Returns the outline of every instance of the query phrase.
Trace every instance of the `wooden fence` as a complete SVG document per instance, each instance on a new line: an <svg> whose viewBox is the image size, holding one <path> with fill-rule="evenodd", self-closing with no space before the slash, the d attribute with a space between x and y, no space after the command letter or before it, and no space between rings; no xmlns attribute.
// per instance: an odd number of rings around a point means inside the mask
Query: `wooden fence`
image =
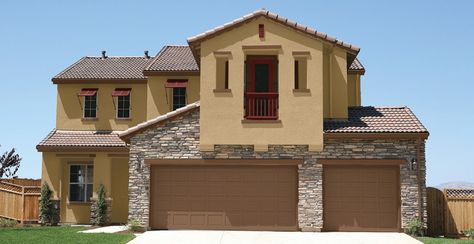
<svg viewBox="0 0 474 244"><path fill-rule="evenodd" d="M39 219L39 200L41 189L41 180L25 179L0 179L0 217L8 218L22 222L37 222Z"/></svg>
<svg viewBox="0 0 474 244"><path fill-rule="evenodd" d="M427 187L427 203L428 225L428 235L435 236L443 235L448 236L458 236L464 231L474 227L474 189L446 189L442 191L435 188Z"/></svg>

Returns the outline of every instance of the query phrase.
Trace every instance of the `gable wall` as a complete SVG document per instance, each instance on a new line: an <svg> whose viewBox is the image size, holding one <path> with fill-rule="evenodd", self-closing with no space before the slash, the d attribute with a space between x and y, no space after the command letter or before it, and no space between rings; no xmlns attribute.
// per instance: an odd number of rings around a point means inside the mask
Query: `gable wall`
<svg viewBox="0 0 474 244"><path fill-rule="evenodd" d="M345 51L337 47L329 48L328 58L331 62L327 68L323 66L324 43L292 29L262 17L202 42L201 49L201 150L212 150L212 145L219 144L252 144L263 150L270 144L296 144L309 145L311 150L321 150L323 145L322 132L324 102L332 103L328 116L335 118L347 118L347 80L346 55ZM242 123L244 112L244 64L246 56L252 54L270 55L274 54L278 55L279 107L279 115L280 123L270 124L248 124ZM307 87L311 92L303 93L293 92L294 84L294 63L293 51L306 51L310 52L307 75L308 79ZM230 93L217 93L213 91L216 87L216 62L215 51L230 51L231 55L229 59L229 85ZM281 45L282 49L274 51L257 51L249 52L242 49L243 45ZM330 100L323 99L323 77L330 79L331 93ZM265 24L265 39L259 39L257 29L259 24Z"/></svg>

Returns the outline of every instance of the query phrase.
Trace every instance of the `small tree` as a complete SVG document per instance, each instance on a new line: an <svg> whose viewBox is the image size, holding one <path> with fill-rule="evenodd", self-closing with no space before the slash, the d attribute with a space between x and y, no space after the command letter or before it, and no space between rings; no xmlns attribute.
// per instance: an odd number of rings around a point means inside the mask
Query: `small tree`
<svg viewBox="0 0 474 244"><path fill-rule="evenodd" d="M16 153L14 148L9 152L5 152L0 158L0 178L5 177L14 177L16 174L19 168L21 160L20 156Z"/></svg>
<svg viewBox="0 0 474 244"><path fill-rule="evenodd" d="M98 187L97 194L97 201L95 202L96 216L95 220L95 224L101 226L105 225L107 222L107 209L106 196L106 192L105 188L102 184Z"/></svg>
<svg viewBox="0 0 474 244"><path fill-rule="evenodd" d="M39 201L40 218L41 224L44 225L54 226L58 224L59 220L59 215L54 202L51 200L52 192L49 187L48 183L44 183L41 190L40 203Z"/></svg>

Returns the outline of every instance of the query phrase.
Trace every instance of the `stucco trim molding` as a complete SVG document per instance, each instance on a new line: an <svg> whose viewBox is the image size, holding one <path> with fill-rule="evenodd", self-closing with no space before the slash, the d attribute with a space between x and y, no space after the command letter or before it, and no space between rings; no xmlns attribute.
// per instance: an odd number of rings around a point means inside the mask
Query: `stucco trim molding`
<svg viewBox="0 0 474 244"><path fill-rule="evenodd" d="M196 165L205 166L207 165L212 166L216 165L223 166L239 166L243 165L250 166L271 166L296 165L300 165L304 163L303 159L299 160L295 159L145 159L143 163L150 165L162 165L185 166Z"/></svg>
<svg viewBox="0 0 474 244"><path fill-rule="evenodd" d="M316 161L317 164L330 165L368 165L372 166L389 165L401 165L406 163L407 161L404 159L321 159Z"/></svg>

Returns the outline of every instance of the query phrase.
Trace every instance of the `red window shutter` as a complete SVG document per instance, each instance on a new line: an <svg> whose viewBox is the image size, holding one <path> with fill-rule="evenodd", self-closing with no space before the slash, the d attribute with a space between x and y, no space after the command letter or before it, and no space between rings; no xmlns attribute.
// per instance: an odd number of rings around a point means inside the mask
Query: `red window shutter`
<svg viewBox="0 0 474 244"><path fill-rule="evenodd" d="M188 83L188 80L186 79L182 80L170 79L166 81L165 87L168 88L186 88Z"/></svg>
<svg viewBox="0 0 474 244"><path fill-rule="evenodd" d="M96 88L83 88L85 89L81 89L81 90L78 94L78 96L92 96L96 95L98 89Z"/></svg>
<svg viewBox="0 0 474 244"><path fill-rule="evenodd" d="M117 96L129 96L131 91L131 88L118 88L116 89L112 92L112 96L116 97Z"/></svg>
<svg viewBox="0 0 474 244"><path fill-rule="evenodd" d="M265 35L264 24L259 24L258 28L259 36L260 38L264 38Z"/></svg>

